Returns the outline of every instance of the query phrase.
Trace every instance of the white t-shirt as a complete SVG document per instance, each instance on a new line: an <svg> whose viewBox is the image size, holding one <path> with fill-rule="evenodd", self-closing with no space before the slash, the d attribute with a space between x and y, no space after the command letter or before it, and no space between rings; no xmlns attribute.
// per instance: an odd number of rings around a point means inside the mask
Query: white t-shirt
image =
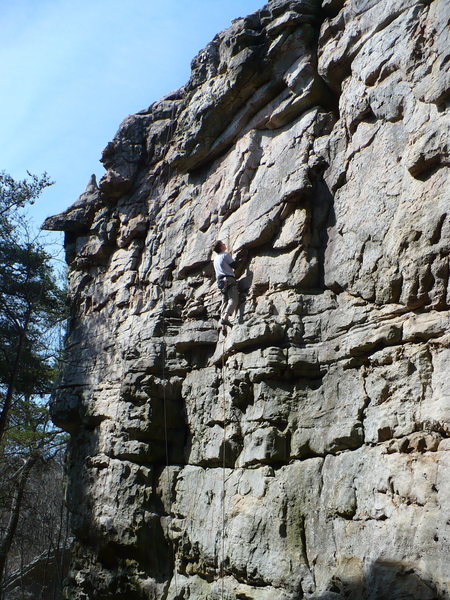
<svg viewBox="0 0 450 600"><path fill-rule="evenodd" d="M234 277L235 275L233 270L231 266L230 266L234 261L230 254L226 252L222 252L224 253L217 254L214 258L213 262L216 275L217 279L220 276L230 276Z"/></svg>

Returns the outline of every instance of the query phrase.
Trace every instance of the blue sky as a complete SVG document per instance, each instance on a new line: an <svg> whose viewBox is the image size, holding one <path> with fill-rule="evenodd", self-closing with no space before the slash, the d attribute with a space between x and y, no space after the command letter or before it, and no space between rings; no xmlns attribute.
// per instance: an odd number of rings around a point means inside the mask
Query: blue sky
<svg viewBox="0 0 450 600"><path fill-rule="evenodd" d="M121 121L128 115L147 107L163 95L183 85L189 79L191 58L218 33L230 25L233 19L253 12L265 4L264 0L60 0L14 0L0 4L0 79L3 90L0 120L0 168L16 178L24 178L27 170L39 174L46 170L56 183L44 193L30 212L36 224L40 225L46 216L60 212L72 204L83 191L92 172L99 177L105 172L99 161L102 150L114 135Z"/></svg>

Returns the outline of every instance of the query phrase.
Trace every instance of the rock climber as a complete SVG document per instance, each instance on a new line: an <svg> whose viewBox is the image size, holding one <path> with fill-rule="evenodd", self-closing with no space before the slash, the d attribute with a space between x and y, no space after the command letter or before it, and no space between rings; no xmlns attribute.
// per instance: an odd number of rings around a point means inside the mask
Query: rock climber
<svg viewBox="0 0 450 600"><path fill-rule="evenodd" d="M223 299L220 318L220 325L226 333L226 327L232 325L229 319L233 314L237 307L239 300L239 295L235 272L236 262L228 252L225 243L219 239L213 246L213 252L216 254L213 261L218 288L223 293Z"/></svg>

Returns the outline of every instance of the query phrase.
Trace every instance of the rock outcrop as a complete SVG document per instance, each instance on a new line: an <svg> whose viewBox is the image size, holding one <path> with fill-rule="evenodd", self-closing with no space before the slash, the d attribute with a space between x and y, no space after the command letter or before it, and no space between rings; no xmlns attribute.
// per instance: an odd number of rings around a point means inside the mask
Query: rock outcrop
<svg viewBox="0 0 450 600"><path fill-rule="evenodd" d="M424 600L450 597L449 282L448 256L450 241L449 143L450 3L442 0L273 0L254 14L237 20L195 57L187 85L125 120L102 155L107 174L97 184L93 179L77 204L47 221L44 227L65 230L71 313L66 348L66 366L52 410L55 423L71 433L68 499L76 542L67 599L174 599L318 600L398 598ZM247 250L241 302L233 327L225 338L217 330L220 296L211 273L211 243L222 238L235 253Z"/></svg>

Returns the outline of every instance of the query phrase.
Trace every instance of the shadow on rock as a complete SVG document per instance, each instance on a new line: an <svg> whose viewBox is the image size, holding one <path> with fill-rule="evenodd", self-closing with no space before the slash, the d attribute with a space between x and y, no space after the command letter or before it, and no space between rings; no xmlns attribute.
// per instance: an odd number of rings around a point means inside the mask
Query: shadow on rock
<svg viewBox="0 0 450 600"><path fill-rule="evenodd" d="M353 579L345 579L335 576L330 583L329 590L315 597L315 600L448 600L450 596L449 591L434 582L408 565L394 561L376 561L363 576Z"/></svg>
<svg viewBox="0 0 450 600"><path fill-rule="evenodd" d="M239 295L239 305L238 309L239 317L239 322L243 322L245 310L245 303L253 281L253 271L247 268L246 274L240 278L237 282Z"/></svg>

